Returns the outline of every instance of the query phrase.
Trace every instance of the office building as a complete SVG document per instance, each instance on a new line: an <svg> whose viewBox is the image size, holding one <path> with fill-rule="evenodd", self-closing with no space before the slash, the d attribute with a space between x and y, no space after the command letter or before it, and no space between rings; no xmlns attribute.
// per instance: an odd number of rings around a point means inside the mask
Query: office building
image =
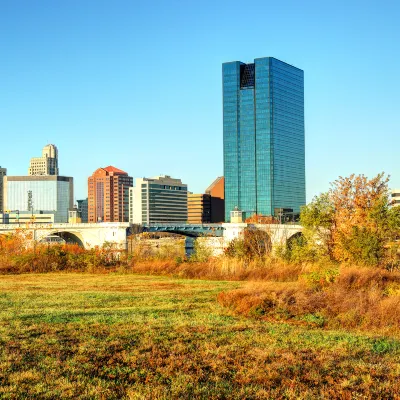
<svg viewBox="0 0 400 400"><path fill-rule="evenodd" d="M224 222L225 218L225 211L224 188L224 177L218 177L206 190L206 194L210 194L210 206L211 210L210 223L219 223Z"/></svg>
<svg viewBox="0 0 400 400"><path fill-rule="evenodd" d="M82 224L83 223L87 223L88 221L88 198L80 200L77 200L78 214L78 215L81 219Z"/></svg>
<svg viewBox="0 0 400 400"><path fill-rule="evenodd" d="M391 192L391 197L392 203L391 201L392 206L400 206L400 189L393 189Z"/></svg>
<svg viewBox="0 0 400 400"><path fill-rule="evenodd" d="M4 203L3 196L3 179L7 174L7 169L0 166L0 213L2 213L4 209L3 204Z"/></svg>
<svg viewBox="0 0 400 400"><path fill-rule="evenodd" d="M223 77L223 128L224 150L225 206L225 220L229 222L230 212L236 208L242 211L245 219L253 214L274 215L276 210L291 210L298 214L301 206L305 204L305 155L304 132L304 75L302 70L271 57L255 59L253 63L246 64L239 61L224 63L222 67Z"/></svg>
<svg viewBox="0 0 400 400"><path fill-rule="evenodd" d="M175 179L166 175L163 175L152 178L136 178L135 187L130 189L129 198L129 202L130 222L138 224L161 223L177 222L178 223L186 223L188 218L187 197L187 185L182 183L181 179Z"/></svg>
<svg viewBox="0 0 400 400"><path fill-rule="evenodd" d="M4 176L4 210L22 213L27 212L34 213L54 214L54 222L59 223L64 223L68 222L68 212L73 206L73 178L53 175L47 176Z"/></svg>
<svg viewBox="0 0 400 400"><path fill-rule="evenodd" d="M104 168L100 168L95 171L92 176L88 178L88 223L99 222L128 222L129 218L129 189L133 184L133 178L129 176L126 172L112 166L109 166Z"/></svg>
<svg viewBox="0 0 400 400"><path fill-rule="evenodd" d="M52 144L48 144L43 148L42 153L42 157L31 158L30 162L30 166L28 171L28 175L32 176L43 175L45 176L50 175L59 175L58 162L58 151L56 146Z"/></svg>
<svg viewBox="0 0 400 400"><path fill-rule="evenodd" d="M188 193L188 223L192 224L196 224L211 223L211 196L208 194L198 194Z"/></svg>

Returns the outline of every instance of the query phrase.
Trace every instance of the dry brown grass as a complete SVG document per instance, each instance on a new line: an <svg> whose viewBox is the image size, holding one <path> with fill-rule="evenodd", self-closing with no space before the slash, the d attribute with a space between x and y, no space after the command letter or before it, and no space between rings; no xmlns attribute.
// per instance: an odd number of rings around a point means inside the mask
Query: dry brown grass
<svg viewBox="0 0 400 400"><path fill-rule="evenodd" d="M135 273L141 273L157 275L176 276L187 278L191 278L221 280L265 280L281 282L292 281L296 281L305 268L296 264L290 264L276 259L258 260L248 261L232 258L222 257L211 259L206 262L179 262L170 259L160 260L157 259L133 261L127 268L127 270Z"/></svg>
<svg viewBox="0 0 400 400"><path fill-rule="evenodd" d="M285 320L298 323L302 323L333 328L346 328L368 330L377 330L381 333L395 334L400 337L400 273L368 268L350 268L342 267L336 279L330 283L315 281L312 273L306 274L297 282L280 283L274 282L249 284L244 288L223 293L217 297L221 305L231 308L237 313L260 318Z"/></svg>

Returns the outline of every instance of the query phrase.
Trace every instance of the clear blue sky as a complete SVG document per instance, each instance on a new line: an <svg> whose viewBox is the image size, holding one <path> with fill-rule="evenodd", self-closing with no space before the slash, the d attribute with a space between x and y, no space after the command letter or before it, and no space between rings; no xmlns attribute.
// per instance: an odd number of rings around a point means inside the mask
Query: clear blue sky
<svg viewBox="0 0 400 400"><path fill-rule="evenodd" d="M303 69L305 74L307 200L329 188L329 182L355 172L372 176L382 171L391 175L391 187L400 187L400 1L214 1L167 0L163 1L41 0L0 0L0 165L8 168L8 175L26 175L30 157L40 156L42 147L49 142L58 145L60 174L74 177L76 198L86 197L88 176L99 167L113 165L126 171L133 177L153 176L162 173L181 178L193 192L202 192L218 176L223 174L221 66L223 62L237 60L250 63L256 57L272 56Z"/></svg>

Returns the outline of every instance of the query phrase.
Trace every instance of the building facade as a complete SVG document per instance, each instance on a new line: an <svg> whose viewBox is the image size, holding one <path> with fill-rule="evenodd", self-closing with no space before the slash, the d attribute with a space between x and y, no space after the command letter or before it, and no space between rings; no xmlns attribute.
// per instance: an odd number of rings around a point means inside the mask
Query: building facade
<svg viewBox="0 0 400 400"><path fill-rule="evenodd" d="M30 162L30 166L28 171L28 175L32 176L43 175L45 176L50 175L59 175L58 160L58 150L56 146L52 144L48 144L43 148L42 153L42 157L31 158Z"/></svg>
<svg viewBox="0 0 400 400"><path fill-rule="evenodd" d="M275 209L291 209L296 213L300 212L300 207L305 204L305 153L304 130L304 74L302 70L271 57L255 59L253 63L247 64L238 61L225 63L222 67L223 81L223 128L224 150L225 206L225 221L230 221L230 213L236 207L244 212L245 218L254 214L275 215Z"/></svg>
<svg viewBox="0 0 400 400"><path fill-rule="evenodd" d="M88 198L80 200L77 200L78 212L80 218L82 223L87 223L88 221Z"/></svg>
<svg viewBox="0 0 400 400"><path fill-rule="evenodd" d="M211 210L210 223L219 223L224 222L225 218L225 211L224 188L224 177L218 177L206 190L206 194L210 194L210 206Z"/></svg>
<svg viewBox="0 0 400 400"><path fill-rule="evenodd" d="M126 172L112 166L109 166L104 168L100 168L95 171L92 176L88 178L88 223L101 222L128 222L129 218L129 189L133 184L133 178L129 176Z"/></svg>
<svg viewBox="0 0 400 400"><path fill-rule="evenodd" d="M135 187L130 189L129 198L129 209L130 215L129 222L138 224L165 223L173 222L182 223L186 223L188 218L187 195L187 185L182 183L181 179L175 179L166 175L163 175L152 178L136 178Z"/></svg>
<svg viewBox="0 0 400 400"><path fill-rule="evenodd" d="M0 166L0 213L3 213L4 207L3 208L4 201L4 197L3 193L4 189L3 183L3 179L7 174L7 169Z"/></svg>
<svg viewBox="0 0 400 400"><path fill-rule="evenodd" d="M391 192L392 207L393 206L400 206L400 189L393 189Z"/></svg>
<svg viewBox="0 0 400 400"><path fill-rule="evenodd" d="M211 196L208 194L198 194L188 193L188 218L187 222L191 224L196 224L211 223Z"/></svg>
<svg viewBox="0 0 400 400"><path fill-rule="evenodd" d="M53 176L48 176L8 176L4 177L4 209L13 212L19 211L21 214L25 212L35 213L54 214L54 223L64 223L68 222L68 212L73 206L73 177Z"/></svg>

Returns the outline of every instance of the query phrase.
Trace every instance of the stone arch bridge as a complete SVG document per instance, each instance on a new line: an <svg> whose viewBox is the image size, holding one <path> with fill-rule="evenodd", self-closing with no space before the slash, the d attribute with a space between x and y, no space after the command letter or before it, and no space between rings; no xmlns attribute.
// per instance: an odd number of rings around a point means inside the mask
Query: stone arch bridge
<svg viewBox="0 0 400 400"><path fill-rule="evenodd" d="M23 224L19 226L15 224L0 224L0 235L19 230L23 232L34 242L40 242L51 236L58 236L69 242L76 243L85 248L89 249L97 246L101 247L106 243L112 244L116 249L123 250L127 249L127 236L144 232L164 232L175 233L190 237L196 238L213 249L214 254L220 254L230 241L243 236L245 229L257 229L266 231L270 238L272 245L284 244L297 235L301 234L302 227L298 225L282 224L272 224L268 225L262 224L233 223L213 224L168 224L134 225L128 223L111 222L107 223L84 223L72 224L66 223L44 224Z"/></svg>
<svg viewBox="0 0 400 400"><path fill-rule="evenodd" d="M111 222L113 223L81 223L73 224L65 223L43 224L4 224L0 225L0 234L6 234L18 230L25 234L28 239L33 242L41 242L52 236L57 236L62 238L68 242L76 243L87 249L93 248L97 246L101 247L106 243L113 244L116 249L125 250L127 241L127 233L130 227L130 223Z"/></svg>

